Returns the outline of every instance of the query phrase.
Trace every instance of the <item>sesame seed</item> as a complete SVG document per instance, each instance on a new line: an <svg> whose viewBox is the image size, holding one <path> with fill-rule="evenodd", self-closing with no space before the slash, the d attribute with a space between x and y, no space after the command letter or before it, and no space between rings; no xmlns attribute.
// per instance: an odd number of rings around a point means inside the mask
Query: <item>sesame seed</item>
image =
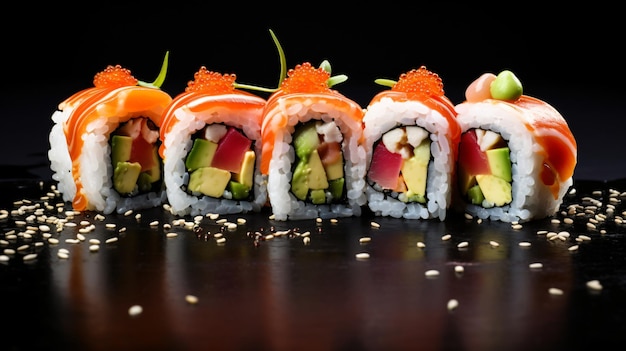
<svg viewBox="0 0 626 351"><path fill-rule="evenodd" d="M426 246L423 242L419 241L420 242L417 242L416 246L419 248L425 248Z"/></svg>
<svg viewBox="0 0 626 351"><path fill-rule="evenodd" d="M597 291L602 290L602 286L599 280L591 280L586 283L586 285L587 287L592 290L596 290Z"/></svg>
<svg viewBox="0 0 626 351"><path fill-rule="evenodd" d="M529 268L534 269L540 269L544 266L543 265L542 263L531 263L530 265L529 263Z"/></svg>
<svg viewBox="0 0 626 351"><path fill-rule="evenodd" d="M522 241L521 243L520 241L518 245L521 247L530 247L531 245L531 243L526 241Z"/></svg>
<svg viewBox="0 0 626 351"><path fill-rule="evenodd" d="M197 304L199 300L196 296L192 295L186 295L185 298L186 302L190 304Z"/></svg>
<svg viewBox="0 0 626 351"><path fill-rule="evenodd" d="M454 268L454 271L457 273L463 273L464 271L464 267L460 265L456 265Z"/></svg>
<svg viewBox="0 0 626 351"><path fill-rule="evenodd" d="M311 239L310 238L309 236L305 236L304 238L303 236L303 243L306 245L310 244Z"/></svg>
<svg viewBox="0 0 626 351"><path fill-rule="evenodd" d="M96 252L99 251L99 245L95 244L89 246L89 250L92 252Z"/></svg>
<svg viewBox="0 0 626 351"><path fill-rule="evenodd" d="M447 304L447 308L450 312L451 311L457 308L459 304L457 299L450 299Z"/></svg>
<svg viewBox="0 0 626 351"><path fill-rule="evenodd" d="M128 313L131 316L136 316L140 315L143 311L143 310L142 306L138 305L134 305L129 308Z"/></svg>
<svg viewBox="0 0 626 351"><path fill-rule="evenodd" d="M489 244L493 247L498 247L499 245L499 243L495 241L490 241Z"/></svg>
<svg viewBox="0 0 626 351"><path fill-rule="evenodd" d="M37 254L35 253L30 253L32 254L28 254L23 257L23 261L31 261L37 258Z"/></svg>
<svg viewBox="0 0 626 351"><path fill-rule="evenodd" d="M574 251L578 250L579 246L577 245L573 245L569 247L568 250L570 251Z"/></svg>
<svg viewBox="0 0 626 351"><path fill-rule="evenodd" d="M107 244L111 243L119 241L118 240L118 238L116 237L112 237L105 240L106 245Z"/></svg>
<svg viewBox="0 0 626 351"><path fill-rule="evenodd" d="M376 222L372 221L371 223L370 221L370 226L373 228L380 228L380 224Z"/></svg>
<svg viewBox="0 0 626 351"><path fill-rule="evenodd" d="M177 237L178 234L174 232L168 232L167 234L166 232L166 237L168 238L172 238Z"/></svg>
<svg viewBox="0 0 626 351"><path fill-rule="evenodd" d="M468 247L469 243L466 241L462 241L464 242L460 242L457 246L459 248L464 248Z"/></svg>
<svg viewBox="0 0 626 351"><path fill-rule="evenodd" d="M433 270L428 270L425 272L425 276L430 277L440 276L439 275L439 271L437 270L431 269Z"/></svg>
<svg viewBox="0 0 626 351"><path fill-rule="evenodd" d="M550 295L563 295L563 290L556 288L551 288L548 290Z"/></svg>
<svg viewBox="0 0 626 351"><path fill-rule="evenodd" d="M450 239L451 239L451 235L449 234L445 234L447 235L443 235L441 238L441 240L446 241Z"/></svg>
<svg viewBox="0 0 626 351"><path fill-rule="evenodd" d="M357 259L369 259L370 257L369 253L358 253L355 255Z"/></svg>
<svg viewBox="0 0 626 351"><path fill-rule="evenodd" d="M371 238L369 237L363 237L359 239L359 243L367 243L371 241Z"/></svg>

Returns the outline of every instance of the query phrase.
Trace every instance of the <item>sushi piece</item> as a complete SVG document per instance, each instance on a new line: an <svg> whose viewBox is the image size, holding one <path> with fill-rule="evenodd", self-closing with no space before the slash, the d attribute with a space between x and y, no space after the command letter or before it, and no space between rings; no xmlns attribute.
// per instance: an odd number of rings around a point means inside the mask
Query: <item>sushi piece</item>
<svg viewBox="0 0 626 351"><path fill-rule="evenodd" d="M466 89L466 101L455 106L462 131L459 147L458 172L458 193L455 207L478 218L514 222L523 222L553 215L559 208L565 194L573 183L573 175L577 161L577 143L565 119L554 107L543 101L523 94L522 84L511 71L506 70L496 75L486 72Z"/></svg>
<svg viewBox="0 0 626 351"><path fill-rule="evenodd" d="M184 92L176 96L164 114L161 130L162 143L159 151L164 160L165 182L171 212L177 215L204 215L210 213L226 214L235 213L258 212L267 202L266 182L259 169L261 146L261 122L266 100L250 93L235 88L236 75L208 71L204 66L197 71Z"/></svg>
<svg viewBox="0 0 626 351"><path fill-rule="evenodd" d="M263 143L262 150L261 173L267 176L268 197L275 220L361 216L361 208L365 203L364 183L365 167L365 150L362 144L362 124L363 110L360 105L330 87L337 77L330 77L330 67L326 60L319 68L315 68L307 61L290 70L277 91L268 98L261 130Z"/></svg>
<svg viewBox="0 0 626 351"><path fill-rule="evenodd" d="M444 95L443 84L440 77L423 66L402 74L398 81L377 80L378 83L391 86L391 89L383 91L374 96L367 107L363 120L368 169L366 177L366 190L368 207L375 215L412 219L434 219L444 220L451 203L458 143L460 136L460 128L457 122L453 103Z"/></svg>
<svg viewBox="0 0 626 351"><path fill-rule="evenodd" d="M170 95L159 88L165 78L168 54L166 54L161 72L154 83L144 83L134 78L129 70L118 65L109 67L95 75L93 82L94 86L78 92L61 102L52 116L54 124L49 135L50 148L48 152L53 180L57 181L64 200L72 203L73 208L78 211L91 210L107 214L116 211L120 213L130 210L147 208L157 206L165 201L165 193L162 180L162 162L158 155L159 133L162 113L172 100Z"/></svg>

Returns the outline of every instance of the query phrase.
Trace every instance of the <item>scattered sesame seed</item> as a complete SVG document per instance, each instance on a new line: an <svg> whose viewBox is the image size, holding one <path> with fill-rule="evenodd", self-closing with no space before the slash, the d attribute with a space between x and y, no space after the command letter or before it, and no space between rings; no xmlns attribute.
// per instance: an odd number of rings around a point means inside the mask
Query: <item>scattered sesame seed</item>
<svg viewBox="0 0 626 351"><path fill-rule="evenodd" d="M192 295L186 295L185 298L186 302L190 304L197 304L199 300L196 296Z"/></svg>
<svg viewBox="0 0 626 351"><path fill-rule="evenodd" d="M106 245L107 244L111 243L119 241L118 240L118 238L116 237L112 237L105 240Z"/></svg>
<svg viewBox="0 0 626 351"><path fill-rule="evenodd" d="M305 236L304 238L303 236L303 243L306 245L310 244L311 239L310 238L309 236Z"/></svg>
<svg viewBox="0 0 626 351"><path fill-rule="evenodd" d="M570 251L574 251L578 250L579 246L577 245L573 245L569 247L568 250Z"/></svg>
<svg viewBox="0 0 626 351"><path fill-rule="evenodd" d="M529 264L529 268L534 269L540 269L544 266L542 265L544 264L536 262L538 263L533 263Z"/></svg>
<svg viewBox="0 0 626 351"><path fill-rule="evenodd" d="M451 239L451 235L449 234L445 234L447 235L443 235L441 238L441 240L446 241L450 239Z"/></svg>
<svg viewBox="0 0 626 351"><path fill-rule="evenodd" d="M464 242L460 242L457 246L459 248L465 248L469 246L469 243L466 241L462 241Z"/></svg>
<svg viewBox="0 0 626 351"><path fill-rule="evenodd" d="M425 248L426 246L423 242L419 241L418 241L416 245L419 248Z"/></svg>
<svg viewBox="0 0 626 351"><path fill-rule="evenodd" d="M140 315L143 311L143 310L142 306L138 305L134 305L129 308L128 313L131 316L136 316Z"/></svg>
<svg viewBox="0 0 626 351"><path fill-rule="evenodd" d="M222 237L217 239L216 238L216 242L219 244L222 244L226 242L226 238Z"/></svg>
<svg viewBox="0 0 626 351"><path fill-rule="evenodd" d="M437 270L431 269L433 270L428 270L425 272L425 276L430 277L440 276L439 275L439 271Z"/></svg>
<svg viewBox="0 0 626 351"><path fill-rule="evenodd" d="M602 290L602 286L599 280L591 280L586 283L586 285L587 287L592 290L596 290L597 291Z"/></svg>
<svg viewBox="0 0 626 351"><path fill-rule="evenodd" d="M37 258L37 254L35 253L30 253L32 254L28 254L23 257L23 261L31 261Z"/></svg>
<svg viewBox="0 0 626 351"><path fill-rule="evenodd" d="M526 241L522 241L521 243L520 241L518 245L521 247L530 247L531 245L531 243Z"/></svg>
<svg viewBox="0 0 626 351"><path fill-rule="evenodd" d="M380 224L376 222L372 221L371 223L370 221L370 226L373 228L380 228Z"/></svg>
<svg viewBox="0 0 626 351"><path fill-rule="evenodd" d="M166 232L166 237L169 238L173 238L178 236L178 234L174 232L168 232L167 234Z"/></svg>
<svg viewBox="0 0 626 351"><path fill-rule="evenodd" d="M367 243L371 241L371 238L369 237L362 237L359 239L359 243Z"/></svg>
<svg viewBox="0 0 626 351"><path fill-rule="evenodd" d="M495 241L491 241L489 242L490 246L494 247L498 247L499 245L499 243Z"/></svg>
<svg viewBox="0 0 626 351"><path fill-rule="evenodd" d="M355 255L357 259L369 259L370 257L369 253L358 253Z"/></svg>
<svg viewBox="0 0 626 351"><path fill-rule="evenodd" d="M454 271L457 273L463 273L464 271L464 267L460 265L456 265L454 268Z"/></svg>
<svg viewBox="0 0 626 351"><path fill-rule="evenodd" d="M96 252L99 251L99 246L98 244L94 244L89 246L89 250L92 252Z"/></svg>
<svg viewBox="0 0 626 351"><path fill-rule="evenodd" d="M554 288L550 288L548 291L550 295L563 295L563 291L562 289Z"/></svg>
<svg viewBox="0 0 626 351"><path fill-rule="evenodd" d="M447 304L447 308L450 312L451 311L457 308L459 304L457 299L450 299Z"/></svg>

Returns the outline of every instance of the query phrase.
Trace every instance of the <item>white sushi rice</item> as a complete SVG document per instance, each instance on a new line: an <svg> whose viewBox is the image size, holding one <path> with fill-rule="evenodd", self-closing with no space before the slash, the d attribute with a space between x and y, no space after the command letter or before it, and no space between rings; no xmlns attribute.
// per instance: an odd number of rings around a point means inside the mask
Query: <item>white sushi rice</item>
<svg viewBox="0 0 626 351"><path fill-rule="evenodd" d="M461 126L463 132L475 128L494 131L501 134L504 139L508 141L512 166L512 203L499 207L493 207L490 203L483 202L482 206L470 204L461 199L455 200L457 210L468 212L475 217L510 222L522 222L554 214L562 203L563 197L573 183L572 178L562 180L557 198L554 197L549 187L541 181L541 174L544 157L542 148L535 139L533 132L527 129L521 116L525 112L507 104L486 102L460 104L456 107L458 114L457 119Z"/></svg>
<svg viewBox="0 0 626 351"><path fill-rule="evenodd" d="M322 99L308 99L300 103L291 104L288 108L281 106L281 112L287 116L288 120L286 129L281 132L275 131L276 135L267 182L267 190L275 220L294 220L320 218L324 219L342 217L360 216L362 211L361 207L366 203L364 178L366 166L365 161L366 153L364 147L358 141L363 133L360 123L352 123L351 117L341 115L345 112L333 109L332 104L326 102ZM297 199L291 191L292 165L295 159L295 151L292 145L292 136L298 123L305 123L311 120L320 120L324 123L335 123L343 135L341 146L344 159L344 173L347 196L347 203L325 204L317 205Z"/></svg>
<svg viewBox="0 0 626 351"><path fill-rule="evenodd" d="M170 204L172 213L178 215L203 215L209 213L229 214L236 213L258 212L267 203L267 196L266 179L260 172L258 167L261 143L260 138L260 126L256 123L254 118L249 118L250 123L241 125L233 123L229 118L228 113L224 111L219 118L214 118L214 122L221 122L242 130L246 137L253 141L253 147L257 156L255 161L257 165L254 173L253 201L233 200L226 198L229 194L225 193L225 197L219 199L201 194L188 194L182 187L188 185L189 175L185 167L185 160L193 144L192 135L197 131L204 128L207 124L185 108L180 108L174 112L177 122L165 138L164 164L165 182L167 194L167 200Z"/></svg>
<svg viewBox="0 0 626 351"><path fill-rule="evenodd" d="M368 183L366 187L367 203L375 215L412 219L428 219L437 218L443 221L446 217L447 211L450 206L452 194L451 183L453 178L454 158L452 151L453 146L447 135L449 127L448 121L437 111L430 108L418 101L409 101L397 102L385 97L379 101L369 106L363 119L365 142L367 146L367 165L371 162L374 144L380 139L384 133L399 126L418 126L424 128L429 134L431 142L431 159L428 166L426 189L426 204L415 202L405 202L381 192Z"/></svg>
<svg viewBox="0 0 626 351"><path fill-rule="evenodd" d="M110 160L111 148L108 141L110 134L120 125L117 119L104 117L95 120L88 124L86 130L82 137L84 143L78 160L80 173L78 177L82 183L83 191L89 203L88 209L98 211L107 214L114 212L123 213L129 210L134 210L155 207L163 203L166 199L165 191L152 192L131 197L122 197L112 188L112 176L113 168ZM52 178L58 182L58 189L62 194L64 201L72 202L77 191L73 173L72 161L69 153L67 141L63 129L63 125L71 113L70 109L63 111L56 111L52 117L54 124L49 135L50 147L48 155L53 173Z"/></svg>

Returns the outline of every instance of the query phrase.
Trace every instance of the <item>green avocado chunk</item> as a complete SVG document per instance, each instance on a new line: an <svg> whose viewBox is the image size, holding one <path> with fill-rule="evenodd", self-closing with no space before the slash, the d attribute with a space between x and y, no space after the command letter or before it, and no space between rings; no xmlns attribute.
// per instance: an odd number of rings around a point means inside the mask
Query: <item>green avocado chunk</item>
<svg viewBox="0 0 626 351"><path fill-rule="evenodd" d="M128 136L118 135L113 135L111 138L111 160L114 170L119 162L125 162L130 160L132 145L132 137Z"/></svg>
<svg viewBox="0 0 626 351"><path fill-rule="evenodd" d="M512 182L512 176L510 156L510 151L508 147L504 147L500 148L492 149L486 151L486 154L492 175L502 179L508 182Z"/></svg>
<svg viewBox="0 0 626 351"><path fill-rule="evenodd" d="M240 200L248 198L250 193L250 187L239 182L234 181L230 181L229 183L229 187L233 197L233 199L238 200Z"/></svg>
<svg viewBox="0 0 626 351"><path fill-rule="evenodd" d="M198 138L194 140L192 148L189 153L186 159L185 164L188 171L193 171L199 168L206 167L210 167L217 148L217 143L202 138Z"/></svg>
<svg viewBox="0 0 626 351"><path fill-rule="evenodd" d="M471 203L475 205L481 205L484 199L484 196L481 190L479 185L474 185L468 189L467 194L468 198L469 198Z"/></svg>
<svg viewBox="0 0 626 351"><path fill-rule="evenodd" d="M291 189L293 193L297 198L301 200L305 200L307 196L309 190L308 179L308 173L310 173L310 169L306 160L301 159L296 166L292 178Z"/></svg>
<svg viewBox="0 0 626 351"><path fill-rule="evenodd" d="M341 199L343 195L344 189L345 178L344 179L343 177L332 180L329 181L329 190L332 196L333 201L334 200L339 200Z"/></svg>
<svg viewBox="0 0 626 351"><path fill-rule="evenodd" d="M137 162L118 162L114 170L113 181L114 189L121 194L130 194L135 188L137 184L138 179L141 172L141 165Z"/></svg>
<svg viewBox="0 0 626 351"><path fill-rule="evenodd" d="M320 143L318 134L315 126L315 122L309 122L298 127L294 133L294 141L293 141L295 152L298 157L302 159L307 160L310 154L315 150L316 150Z"/></svg>
<svg viewBox="0 0 626 351"><path fill-rule="evenodd" d="M326 200L325 190L321 189L315 189L317 190L312 190L310 194L311 202L314 204L323 204L327 201Z"/></svg>

